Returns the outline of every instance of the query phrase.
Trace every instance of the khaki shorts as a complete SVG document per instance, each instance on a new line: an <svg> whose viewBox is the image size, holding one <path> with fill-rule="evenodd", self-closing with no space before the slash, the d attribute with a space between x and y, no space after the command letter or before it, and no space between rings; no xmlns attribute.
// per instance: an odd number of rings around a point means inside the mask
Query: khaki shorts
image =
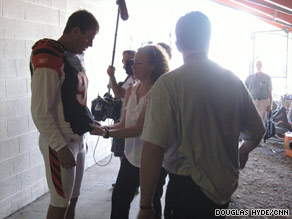
<svg viewBox="0 0 292 219"><path fill-rule="evenodd" d="M267 99L258 100L254 99L254 102L258 111L260 114L263 121L266 121L267 117L267 110L266 110L269 105L270 105L270 101L268 97Z"/></svg>

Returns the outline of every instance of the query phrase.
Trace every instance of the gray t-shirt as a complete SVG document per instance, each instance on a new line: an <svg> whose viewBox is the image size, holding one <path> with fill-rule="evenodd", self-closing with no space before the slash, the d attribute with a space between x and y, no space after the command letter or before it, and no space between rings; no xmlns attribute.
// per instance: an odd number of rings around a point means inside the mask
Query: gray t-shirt
<svg viewBox="0 0 292 219"><path fill-rule="evenodd" d="M222 68L205 57L195 57L176 70L175 70L160 77L151 89L142 136L142 140L155 144L165 149L164 163L164 167L174 174L189 176L200 186L202 190L210 199L219 204L224 204L229 201L238 184L239 167L238 154L238 140L240 135L245 140L249 140L261 138L265 131L263 123L246 88L240 80L232 73Z"/></svg>
<svg viewBox="0 0 292 219"><path fill-rule="evenodd" d="M269 98L272 90L272 84L270 76L264 73L257 73L248 76L245 82L245 84L249 91L253 99L265 99Z"/></svg>

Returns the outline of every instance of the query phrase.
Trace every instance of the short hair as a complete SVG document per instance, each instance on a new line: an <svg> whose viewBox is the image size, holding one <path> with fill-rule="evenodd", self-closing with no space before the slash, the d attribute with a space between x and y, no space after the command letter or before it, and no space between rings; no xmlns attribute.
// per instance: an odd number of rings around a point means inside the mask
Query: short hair
<svg viewBox="0 0 292 219"><path fill-rule="evenodd" d="M159 77L163 74L169 71L169 68L167 56L166 52L163 50L161 46L153 45L146 45L146 46L139 48L138 51L144 53L148 55L150 65L152 62L155 66L154 70L151 73L151 77L153 85Z"/></svg>
<svg viewBox="0 0 292 219"><path fill-rule="evenodd" d="M160 46L164 49L165 49L165 50L168 55L169 59L171 59L172 55L172 50L170 46L165 43L161 42L156 44Z"/></svg>
<svg viewBox="0 0 292 219"><path fill-rule="evenodd" d="M92 30L90 29L95 28L97 32L98 30L99 32L99 24L95 17L89 12L85 10L79 10L75 12L69 17L64 30L63 33L64 34L70 34L72 31L74 27L79 27L82 34L87 31Z"/></svg>
<svg viewBox="0 0 292 219"><path fill-rule="evenodd" d="M184 51L185 50L194 50L194 49L202 51L207 53L208 52L209 44L211 33L211 25L209 20L207 16L201 12L197 11L193 12L188 13L180 18L177 22L175 31L177 40L177 44L180 50Z"/></svg>
<svg viewBox="0 0 292 219"><path fill-rule="evenodd" d="M135 56L136 52L137 51L131 50L124 50L122 54L122 55L127 54L129 54Z"/></svg>

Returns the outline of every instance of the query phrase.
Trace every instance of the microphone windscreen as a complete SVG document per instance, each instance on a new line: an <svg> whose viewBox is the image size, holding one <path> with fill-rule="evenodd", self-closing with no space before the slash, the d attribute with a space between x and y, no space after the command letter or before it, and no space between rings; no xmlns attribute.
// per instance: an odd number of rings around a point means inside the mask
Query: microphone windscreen
<svg viewBox="0 0 292 219"><path fill-rule="evenodd" d="M117 0L117 5L118 3L120 13L122 20L127 20L129 17L126 5L125 0Z"/></svg>

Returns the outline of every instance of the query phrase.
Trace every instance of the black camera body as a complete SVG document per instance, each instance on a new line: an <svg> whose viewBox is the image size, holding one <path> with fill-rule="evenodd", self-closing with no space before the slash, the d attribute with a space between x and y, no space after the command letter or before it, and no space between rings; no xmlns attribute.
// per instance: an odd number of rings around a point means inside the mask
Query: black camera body
<svg viewBox="0 0 292 219"><path fill-rule="evenodd" d="M94 99L91 103L91 111L96 121L104 121L108 118L113 119L115 122L120 118L122 106L122 100L113 98L111 94L107 92L108 93L105 93L103 98L98 95L98 97Z"/></svg>
<svg viewBox="0 0 292 219"><path fill-rule="evenodd" d="M91 111L96 121L104 121L109 118L109 119L113 119L115 123L116 122L120 119L122 107L122 100L113 98L111 94L109 92L105 93L103 98L98 95L98 97L94 99L91 103ZM125 65L125 69L128 76L127 78L132 75L134 74L133 71L132 66L134 62L133 58L128 60L126 61ZM121 85L127 81L125 79L125 82L119 82L122 84L118 86L123 86Z"/></svg>

